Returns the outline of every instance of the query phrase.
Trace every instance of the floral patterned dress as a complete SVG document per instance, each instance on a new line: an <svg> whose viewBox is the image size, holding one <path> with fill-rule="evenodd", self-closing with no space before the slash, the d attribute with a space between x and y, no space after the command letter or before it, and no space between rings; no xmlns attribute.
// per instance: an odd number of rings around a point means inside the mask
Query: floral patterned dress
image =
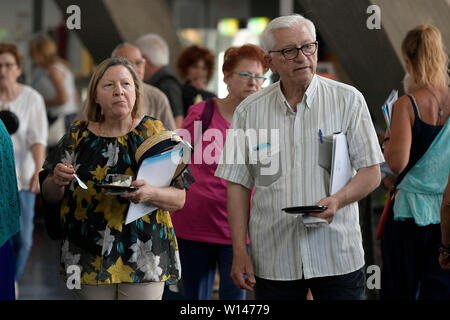
<svg viewBox="0 0 450 320"><path fill-rule="evenodd" d="M67 134L60 140L56 149L45 161L44 168L51 173L58 162L72 164L77 174L88 187L87 191L82 189L75 180L67 187L61 205L60 213L63 236L61 251L62 276L67 279L66 270L74 264L81 269L81 284L91 285L164 281L170 284L175 283L180 279L181 269L177 243L169 212L160 208L129 224L124 224L129 205L129 201L117 195L107 195L105 190L95 185L104 183L107 174L126 174L135 177L138 169L134 155L140 144L146 139L166 129L161 121L145 116L131 133L118 137L100 137L87 129L88 122L80 121L73 124ZM185 171L181 177L171 184L184 189L193 180L190 171Z"/></svg>

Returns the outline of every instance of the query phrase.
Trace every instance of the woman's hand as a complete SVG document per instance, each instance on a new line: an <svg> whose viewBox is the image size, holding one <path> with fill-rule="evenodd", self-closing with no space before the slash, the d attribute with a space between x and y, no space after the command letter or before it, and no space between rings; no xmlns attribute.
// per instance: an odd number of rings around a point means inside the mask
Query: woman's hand
<svg viewBox="0 0 450 320"><path fill-rule="evenodd" d="M121 194L121 197L130 201L134 203L151 203L164 210L171 211L177 210L181 209L184 205L185 201L185 190L172 187L161 188L152 186L148 184L143 180L136 180L131 183L131 186L139 187L139 189L135 191L127 193Z"/></svg>
<svg viewBox="0 0 450 320"><path fill-rule="evenodd" d="M75 171L72 165L68 165L60 163L59 163L55 166L52 177L52 182L56 185L62 187L64 187L70 184L70 182L74 179L74 175Z"/></svg>
<svg viewBox="0 0 450 320"><path fill-rule="evenodd" d="M131 186L138 187L139 189L135 191L122 194L121 197L127 199L132 202L136 204L139 203L148 202L152 202L155 198L156 187L149 185L143 180L136 180L131 183Z"/></svg>

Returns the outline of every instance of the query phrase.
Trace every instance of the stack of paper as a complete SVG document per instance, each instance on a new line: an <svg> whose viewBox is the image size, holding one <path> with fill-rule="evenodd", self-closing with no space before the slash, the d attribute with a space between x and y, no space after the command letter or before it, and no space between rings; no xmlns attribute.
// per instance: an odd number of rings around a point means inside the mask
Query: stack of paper
<svg viewBox="0 0 450 320"><path fill-rule="evenodd" d="M161 187L169 187L176 169L178 166L182 158L182 144L179 144L169 151L145 159L140 166L137 175L137 180L144 179L150 186ZM132 222L157 209L155 205L148 203L130 203L126 219L125 224Z"/></svg>
<svg viewBox="0 0 450 320"><path fill-rule="evenodd" d="M319 146L319 165L321 166L330 173L329 195L332 195L336 193L341 189L350 181L353 176L354 172L350 161L347 142L346 135L342 133L337 133L327 136L323 136Z"/></svg>
<svg viewBox="0 0 450 320"><path fill-rule="evenodd" d="M398 98L398 91L394 89L395 90L392 90L389 96L386 101L382 107L382 112L385 119L387 125L387 129L390 130L390 126L392 113L392 109L393 105Z"/></svg>

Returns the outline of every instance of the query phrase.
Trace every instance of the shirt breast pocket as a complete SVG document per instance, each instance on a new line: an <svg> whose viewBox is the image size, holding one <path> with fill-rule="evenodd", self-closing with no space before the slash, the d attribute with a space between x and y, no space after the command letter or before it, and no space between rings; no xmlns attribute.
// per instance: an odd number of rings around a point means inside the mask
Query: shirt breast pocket
<svg viewBox="0 0 450 320"><path fill-rule="evenodd" d="M271 145L268 143L257 145L257 147L253 150L253 156L256 161L257 162L253 165L253 169L255 178L255 184L259 186L269 186L275 182L280 178L282 174L281 157L279 146L275 145Z"/></svg>

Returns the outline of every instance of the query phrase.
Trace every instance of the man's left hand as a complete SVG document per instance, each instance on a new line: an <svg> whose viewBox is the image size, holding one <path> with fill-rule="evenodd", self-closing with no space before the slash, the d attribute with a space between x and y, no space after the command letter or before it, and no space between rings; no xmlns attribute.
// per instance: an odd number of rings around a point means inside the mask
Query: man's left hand
<svg viewBox="0 0 450 320"><path fill-rule="evenodd" d="M311 213L308 215L327 220L330 225L333 220L337 210L339 209L339 202L337 198L333 196L331 196L322 199L314 205L321 206L327 206L328 208L324 211L320 213Z"/></svg>

